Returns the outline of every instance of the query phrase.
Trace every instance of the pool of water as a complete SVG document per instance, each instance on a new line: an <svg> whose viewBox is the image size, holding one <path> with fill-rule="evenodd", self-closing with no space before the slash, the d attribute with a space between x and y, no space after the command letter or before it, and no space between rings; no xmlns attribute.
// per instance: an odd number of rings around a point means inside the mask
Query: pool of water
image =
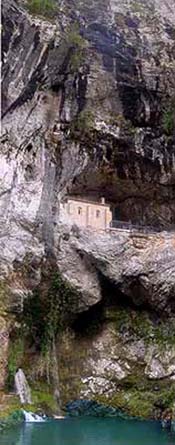
<svg viewBox="0 0 175 445"><path fill-rule="evenodd" d="M29 423L5 432L0 433L0 445L175 445L175 437L167 432L162 430L159 424L155 422L126 421L125 420L105 418L101 419L95 418L81 418L73 419L69 419L54 421L50 421L42 423Z"/></svg>

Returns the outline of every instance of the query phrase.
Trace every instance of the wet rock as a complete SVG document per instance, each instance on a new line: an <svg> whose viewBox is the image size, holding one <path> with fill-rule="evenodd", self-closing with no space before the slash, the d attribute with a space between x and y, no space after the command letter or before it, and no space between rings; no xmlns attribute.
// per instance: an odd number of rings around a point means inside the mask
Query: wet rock
<svg viewBox="0 0 175 445"><path fill-rule="evenodd" d="M171 425L171 428L172 432L175 432L175 404L174 402L172 409Z"/></svg>
<svg viewBox="0 0 175 445"><path fill-rule="evenodd" d="M0 317L0 389L2 390L4 387L7 375L8 351L9 341L9 326L5 319L1 316Z"/></svg>
<svg viewBox="0 0 175 445"><path fill-rule="evenodd" d="M28 383L24 373L22 369L19 368L15 375L15 388L18 396L19 396L21 404L30 404L32 403L31 394L31 390Z"/></svg>
<svg viewBox="0 0 175 445"><path fill-rule="evenodd" d="M122 415L119 410L114 409L114 408L101 405L96 402L87 400L78 400L67 404L66 409L68 414L72 416L81 416L81 415L85 416L89 416L108 417Z"/></svg>

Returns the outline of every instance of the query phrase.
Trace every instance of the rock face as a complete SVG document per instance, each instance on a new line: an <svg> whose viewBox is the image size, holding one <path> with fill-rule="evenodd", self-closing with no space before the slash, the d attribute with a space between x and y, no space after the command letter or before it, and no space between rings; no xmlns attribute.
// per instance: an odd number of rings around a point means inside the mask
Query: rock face
<svg viewBox="0 0 175 445"><path fill-rule="evenodd" d="M10 298L10 310L17 315L22 311L25 300L32 291L45 286L47 267L52 265L77 292L77 300L72 312L78 314L111 297L114 304L120 302L153 311L160 316L173 314L175 309L175 257L174 250L175 194L174 189L175 167L174 112L175 32L174 23L175 15L174 0L138 1L101 0L88 2L76 1L57 2L53 18L49 11L43 16L36 13L29 14L27 1L4 0L2 9L3 23L3 122L0 158L0 277L6 284ZM124 232L103 232L83 231L73 226L61 209L61 202L67 194L100 198L104 196L112 205L116 218L160 226L163 232L158 235L146 236ZM93 377L88 376L91 387L95 384L93 379L98 378L98 392L104 386L108 387L106 372L122 381L129 371L129 364L123 364L104 354L96 363L92 357L89 366ZM153 378L173 377L174 362L167 358L166 364L157 352L144 362L145 374ZM139 353L147 354L143 346Z"/></svg>
<svg viewBox="0 0 175 445"><path fill-rule="evenodd" d="M114 305L106 308L99 319L99 307L94 317L92 310L89 314L90 324L87 318L79 319L79 323L73 326L74 330L63 336L61 344L58 348L58 354L60 366L60 383L65 402L69 401L72 394L74 399L89 399L124 410L131 415L147 417L160 417L167 408L171 408L174 397L175 361L175 348L172 339L174 335L174 319L170 320L166 323L156 324L145 311L139 312L129 308ZM65 372L69 367L69 373ZM71 373L72 379L68 379Z"/></svg>
<svg viewBox="0 0 175 445"><path fill-rule="evenodd" d="M174 234L168 234L165 232L158 234L148 235L111 230L108 232L96 233L96 232L80 230L77 237L71 232L68 240L64 235L65 229L64 225L59 251L59 255L58 260L60 269L67 279L77 286L82 288L84 294L89 292L96 297L96 303L100 300L105 291L105 286L112 289L113 298L117 301L120 291L124 300L125 296L130 297L136 306L143 306L145 303L149 308L161 313L174 311L174 294L175 272L174 241ZM66 270L66 263L69 267Z"/></svg>
<svg viewBox="0 0 175 445"><path fill-rule="evenodd" d="M66 262L60 248L59 222L60 200L67 192L95 196L104 195L117 209L117 217L162 225L167 229L174 220L174 147L172 99L174 92L174 43L173 24L174 14L171 2L158 2L154 5L149 1L145 8L144 2L104 2L93 2L87 7L80 2L59 8L54 23L43 17L31 16L15 2L7 0L3 6L4 57L3 74L4 117L1 156L1 232L0 267L2 276L13 276L13 290L15 272L16 290L34 288L40 281L41 262L48 254L55 255L58 266L67 272L84 292L90 279L89 295L93 295L92 304L101 298L99 288L92 265L79 261L81 273L74 274L73 264L78 265L78 254L74 248L75 262L65 243ZM121 280L121 274L128 277L121 286L125 292L133 293L126 282L132 276L148 297L147 290L150 286L155 288L149 292L149 299L155 301L155 294L159 295L159 287L166 288L161 291L171 301L174 275L172 246L174 241L165 235L162 243L156 243L156 256L148 246L147 257L149 261L148 274L145 255L137 259L133 247L125 257L127 273L113 266L114 271L109 271L109 278L116 283ZM94 258L102 255L101 243L104 243L104 249L113 244L114 237L106 234L103 241L99 236L98 253ZM19 277L19 263L30 264L30 280ZM115 245L120 256L124 241L116 240ZM152 279L152 273L161 276L161 286ZM111 252L113 264L119 261L115 252ZM168 259L168 268L164 263L165 254ZM163 303L161 295L159 304L166 305L167 298ZM87 277L87 283L83 284L82 275ZM92 245L91 237L84 243Z"/></svg>

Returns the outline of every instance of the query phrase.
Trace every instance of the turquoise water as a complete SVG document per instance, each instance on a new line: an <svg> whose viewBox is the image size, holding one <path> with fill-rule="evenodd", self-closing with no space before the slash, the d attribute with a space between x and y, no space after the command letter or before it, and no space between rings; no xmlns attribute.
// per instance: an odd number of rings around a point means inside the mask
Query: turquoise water
<svg viewBox="0 0 175 445"><path fill-rule="evenodd" d="M175 445L175 437L162 430L159 424L154 422L124 421L126 420L103 418L104 419L92 418L79 418L77 419L68 419L56 421L52 421L43 423L30 423L6 432L0 433L0 445Z"/></svg>

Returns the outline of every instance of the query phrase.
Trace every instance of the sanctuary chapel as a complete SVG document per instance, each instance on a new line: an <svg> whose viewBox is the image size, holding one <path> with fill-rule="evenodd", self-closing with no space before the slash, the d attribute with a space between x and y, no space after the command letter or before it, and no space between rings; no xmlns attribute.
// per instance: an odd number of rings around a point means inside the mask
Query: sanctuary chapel
<svg viewBox="0 0 175 445"><path fill-rule="evenodd" d="M82 199L73 197L69 197L63 206L67 212L73 223L77 224L78 226L87 227L91 227L95 229L106 229L110 227L110 223L112 220L112 213L110 209L110 205L105 202L105 198L101 198L99 202L87 200L83 197Z"/></svg>

